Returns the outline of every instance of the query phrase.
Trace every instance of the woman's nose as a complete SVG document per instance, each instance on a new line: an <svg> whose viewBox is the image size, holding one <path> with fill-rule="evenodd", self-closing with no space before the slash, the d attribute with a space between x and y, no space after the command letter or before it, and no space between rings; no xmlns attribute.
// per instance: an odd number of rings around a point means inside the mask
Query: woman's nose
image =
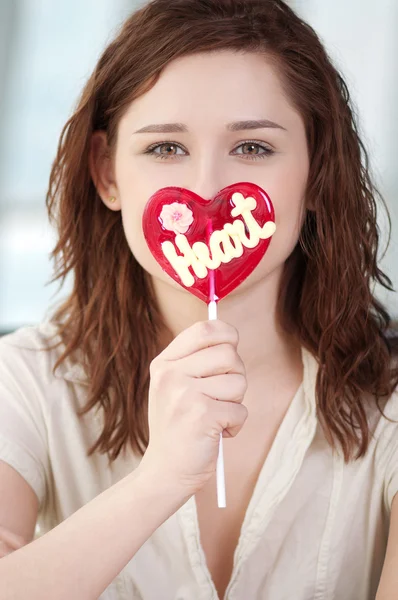
<svg viewBox="0 0 398 600"><path fill-rule="evenodd" d="M192 186L189 189L205 200L211 201L214 197L222 188L227 186L228 182L222 183L220 178L212 178L208 178L193 182Z"/></svg>
<svg viewBox="0 0 398 600"><path fill-rule="evenodd" d="M223 172L222 166L220 164L216 164L215 160L210 161L206 159L206 164L199 165L194 175L190 179L190 185L189 189L204 199L209 201L216 195L219 190L228 185L227 178L227 173Z"/></svg>

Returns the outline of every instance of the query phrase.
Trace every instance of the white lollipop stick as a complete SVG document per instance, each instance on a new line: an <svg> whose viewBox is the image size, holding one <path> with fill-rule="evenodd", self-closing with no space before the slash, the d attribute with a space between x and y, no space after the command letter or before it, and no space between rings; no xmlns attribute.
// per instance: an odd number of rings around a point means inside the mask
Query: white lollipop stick
<svg viewBox="0 0 398 600"><path fill-rule="evenodd" d="M226 506L225 476L224 468L223 447L223 440L222 433L220 433L219 447L219 451L216 470L217 490L218 508L225 508ZM213 299L208 305L208 316L209 320L217 320L217 303Z"/></svg>
<svg viewBox="0 0 398 600"><path fill-rule="evenodd" d="M226 502L225 479L223 451L223 442L222 431L220 434L219 446L219 450L216 469L217 495L218 505L219 508L226 508ZM208 320L217 320L217 304L216 299L218 299L216 295L215 274L214 270L209 270L209 297L210 301L208 304ZM213 230L210 218L207 224L207 238L208 244Z"/></svg>

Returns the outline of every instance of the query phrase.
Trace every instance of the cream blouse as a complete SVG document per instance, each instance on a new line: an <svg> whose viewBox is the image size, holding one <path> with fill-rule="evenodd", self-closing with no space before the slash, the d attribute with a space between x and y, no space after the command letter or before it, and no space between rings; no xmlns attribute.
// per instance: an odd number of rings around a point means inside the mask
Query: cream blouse
<svg viewBox="0 0 398 600"><path fill-rule="evenodd" d="M391 423L374 412L369 417L376 431L365 457L346 466L339 452L331 452L316 418L314 390L318 362L303 348L302 353L304 372L303 382L291 403L263 466L246 513L234 559L233 573L224 600L374 600L385 554L392 500L398 486L398 424ZM101 412L89 413L79 420L75 411L85 404L87 385L83 368L66 361L53 376L52 367L62 348L37 353L56 330L49 321L36 326L23 328L0 339L0 458L19 472L35 491L40 503L38 524L42 532L46 532L127 474L139 464L139 459L128 452L109 466L106 456L98 454L87 458L87 450L101 430ZM101 600L216 600L218 596L207 567L200 541L195 500L193 496L181 509L159 527L101 596ZM398 419L398 391L388 401L386 414Z"/></svg>

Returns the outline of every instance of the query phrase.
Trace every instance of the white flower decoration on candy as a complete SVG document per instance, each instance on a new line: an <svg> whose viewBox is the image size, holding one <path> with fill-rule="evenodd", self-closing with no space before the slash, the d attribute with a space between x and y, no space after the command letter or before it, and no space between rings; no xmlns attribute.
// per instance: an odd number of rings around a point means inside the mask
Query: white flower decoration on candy
<svg viewBox="0 0 398 600"><path fill-rule="evenodd" d="M186 204L175 202L168 205L164 205L160 214L160 219L164 228L177 234L185 234L192 223L194 219L193 214Z"/></svg>

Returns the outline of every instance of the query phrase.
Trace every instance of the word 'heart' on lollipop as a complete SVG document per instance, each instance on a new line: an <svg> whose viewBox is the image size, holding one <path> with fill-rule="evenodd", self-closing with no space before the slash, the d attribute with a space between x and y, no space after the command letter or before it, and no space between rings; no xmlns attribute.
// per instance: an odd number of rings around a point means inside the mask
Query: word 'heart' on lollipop
<svg viewBox="0 0 398 600"><path fill-rule="evenodd" d="M212 200L205 200L190 190L177 187L168 187L160 189L149 199L143 214L143 230L146 241L151 252L164 271L183 287L202 300L208 303L210 299L209 274L214 277L212 284L217 299L223 298L245 280L258 264L268 248L272 237L276 229L274 210L271 200L265 191L254 183L240 182L220 190Z"/></svg>

